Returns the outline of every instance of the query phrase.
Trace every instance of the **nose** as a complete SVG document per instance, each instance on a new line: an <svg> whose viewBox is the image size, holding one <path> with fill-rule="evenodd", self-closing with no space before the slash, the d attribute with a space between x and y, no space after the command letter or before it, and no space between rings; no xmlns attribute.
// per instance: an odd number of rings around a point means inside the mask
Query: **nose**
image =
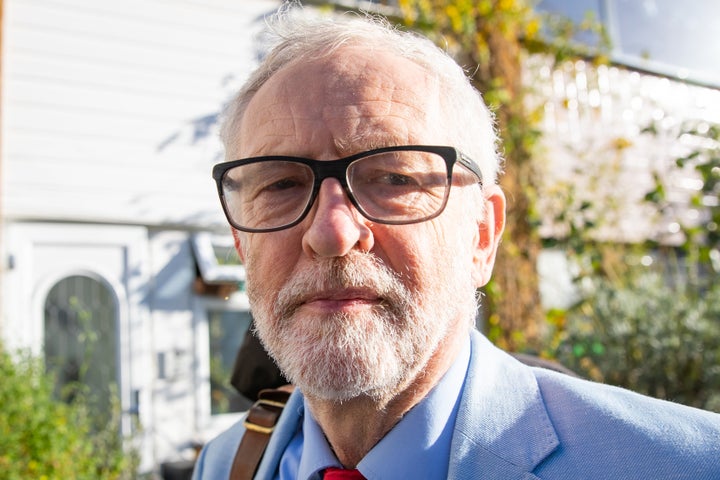
<svg viewBox="0 0 720 480"><path fill-rule="evenodd" d="M309 257L339 257L348 254L354 247L367 252L373 247L374 242L369 223L354 207L338 180L333 178L327 178L322 183L312 211L308 214L310 223L304 233L302 242L303 250Z"/></svg>

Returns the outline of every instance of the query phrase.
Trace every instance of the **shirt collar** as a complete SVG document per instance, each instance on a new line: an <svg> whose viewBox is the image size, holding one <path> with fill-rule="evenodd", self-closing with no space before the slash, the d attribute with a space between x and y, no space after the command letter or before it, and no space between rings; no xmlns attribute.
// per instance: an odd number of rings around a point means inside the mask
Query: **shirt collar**
<svg viewBox="0 0 720 480"><path fill-rule="evenodd" d="M342 467L328 443L320 427L315 420L309 410L307 403L305 403L304 408L305 414L303 418L302 434L303 438L302 445L302 450L297 478L312 480L321 478L320 472L329 467Z"/></svg>
<svg viewBox="0 0 720 480"><path fill-rule="evenodd" d="M366 478L377 479L420 478L447 478L449 456L455 419L470 357L470 344L469 340L449 369L438 383L422 401L412 408L390 432L364 457L357 467ZM303 445L298 474L299 479L318 479L321 471L328 467L340 465L318 425L305 404L305 412L302 429Z"/></svg>

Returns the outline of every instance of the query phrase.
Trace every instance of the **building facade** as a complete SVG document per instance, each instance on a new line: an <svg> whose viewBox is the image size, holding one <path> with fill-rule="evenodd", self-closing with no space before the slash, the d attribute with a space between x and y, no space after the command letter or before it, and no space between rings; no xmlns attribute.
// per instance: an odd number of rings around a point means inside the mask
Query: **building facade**
<svg viewBox="0 0 720 480"><path fill-rule="evenodd" d="M44 356L63 384L82 379L106 404L114 394L122 410L122 433L133 437L142 455L142 471L150 471L163 462L193 457L192 443L202 442L234 420L246 405L231 393L226 375L249 321L247 301L242 290L243 271L233 253L230 233L221 212L209 170L223 155L216 132L217 113L255 65L259 50L256 35L263 27L263 17L277 8L279 1L177 1L5 0L2 9L2 111L1 216L0 335L8 348L25 348Z"/></svg>

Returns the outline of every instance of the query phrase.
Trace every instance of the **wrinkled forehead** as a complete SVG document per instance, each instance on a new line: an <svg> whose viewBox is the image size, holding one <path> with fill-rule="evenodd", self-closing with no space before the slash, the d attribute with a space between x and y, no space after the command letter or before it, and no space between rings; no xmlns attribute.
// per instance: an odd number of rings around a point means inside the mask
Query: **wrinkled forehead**
<svg viewBox="0 0 720 480"><path fill-rule="evenodd" d="M438 80L423 67L407 59L385 52L369 51L360 47L343 47L318 59L294 62L275 73L258 91L249 104L241 123L240 142L238 146L244 155L266 153L270 147L279 148L284 144L297 145L331 141L338 149L353 149L356 143L361 142L364 148L374 148L394 143L446 143L437 127L440 122L440 88Z"/></svg>

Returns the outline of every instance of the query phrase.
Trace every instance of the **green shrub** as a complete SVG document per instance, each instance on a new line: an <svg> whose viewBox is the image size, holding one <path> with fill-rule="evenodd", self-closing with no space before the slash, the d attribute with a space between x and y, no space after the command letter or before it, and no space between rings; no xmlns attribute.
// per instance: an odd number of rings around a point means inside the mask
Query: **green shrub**
<svg viewBox="0 0 720 480"><path fill-rule="evenodd" d="M70 404L55 399L53 378L46 373L42 362L25 354L12 355L0 346L0 435L0 471L4 480L46 479L124 479L133 477L136 464L136 455L131 451L125 453L119 431L119 405L107 406L114 411L111 422L99 431L93 424L88 409L87 395L78 395Z"/></svg>
<svg viewBox="0 0 720 480"><path fill-rule="evenodd" d="M670 285L658 275L644 274L629 278L626 284L621 286L608 280L596 280L590 294L578 307L566 313L562 336L556 355L559 361L578 372L596 380L620 386L649 395L713 411L720 412L720 285L710 284L704 287L695 287L691 284Z"/></svg>

